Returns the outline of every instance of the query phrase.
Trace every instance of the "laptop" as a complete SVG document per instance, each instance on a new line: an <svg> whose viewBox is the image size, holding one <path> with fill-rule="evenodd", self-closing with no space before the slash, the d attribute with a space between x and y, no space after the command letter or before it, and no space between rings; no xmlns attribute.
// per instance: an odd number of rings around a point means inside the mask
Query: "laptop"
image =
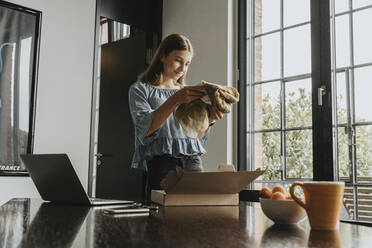
<svg viewBox="0 0 372 248"><path fill-rule="evenodd" d="M26 167L37 189L43 200L47 201L92 206L118 204L130 204L134 203L133 201L123 200L117 200L94 198L88 197L74 169L71 162L66 154L25 154L20 156L22 161Z"/></svg>

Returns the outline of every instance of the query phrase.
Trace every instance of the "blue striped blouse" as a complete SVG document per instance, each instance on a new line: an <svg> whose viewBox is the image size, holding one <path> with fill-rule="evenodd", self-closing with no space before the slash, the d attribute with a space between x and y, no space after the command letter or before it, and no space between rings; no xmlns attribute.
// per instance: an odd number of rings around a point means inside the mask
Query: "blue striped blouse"
<svg viewBox="0 0 372 248"><path fill-rule="evenodd" d="M208 134L201 139L190 139L185 135L181 126L175 118L172 113L157 131L156 131L146 138L146 134L151 124L154 111L159 107L171 96L179 89L163 89L157 88L149 84L140 82L136 82L129 88L129 106L132 118L135 128L135 150L132 161L131 167L147 171L147 161L151 160L153 156L168 154L172 156L183 155L200 155L206 153L204 146L208 136Z"/></svg>

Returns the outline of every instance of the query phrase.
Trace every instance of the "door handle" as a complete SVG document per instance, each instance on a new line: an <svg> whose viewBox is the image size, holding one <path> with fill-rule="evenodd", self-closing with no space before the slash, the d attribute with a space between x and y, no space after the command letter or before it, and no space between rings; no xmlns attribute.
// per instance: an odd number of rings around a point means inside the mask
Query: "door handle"
<svg viewBox="0 0 372 248"><path fill-rule="evenodd" d="M324 94L325 96L326 92L326 88L325 85L323 85L319 88L318 89L318 106L322 106L323 104L322 98Z"/></svg>
<svg viewBox="0 0 372 248"><path fill-rule="evenodd" d="M98 153L94 155L96 158L96 164L99 166L103 165L102 164L101 158L102 159L104 157L112 157L112 155L110 154L106 154Z"/></svg>
<svg viewBox="0 0 372 248"><path fill-rule="evenodd" d="M95 158L99 159L103 157L103 154L99 153L98 153L94 155L97 157Z"/></svg>
<svg viewBox="0 0 372 248"><path fill-rule="evenodd" d="M114 155L110 154L106 154L98 153L93 156L97 157L97 159L99 159L105 157L111 157Z"/></svg>

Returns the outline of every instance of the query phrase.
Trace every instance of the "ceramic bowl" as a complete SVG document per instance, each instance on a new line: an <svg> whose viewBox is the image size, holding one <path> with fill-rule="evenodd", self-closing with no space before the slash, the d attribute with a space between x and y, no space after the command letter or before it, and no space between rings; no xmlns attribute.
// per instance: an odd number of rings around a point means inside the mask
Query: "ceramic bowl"
<svg viewBox="0 0 372 248"><path fill-rule="evenodd" d="M277 224L295 224L302 220L306 217L306 211L301 207L293 200L274 200L270 199L260 198L260 202L262 210L267 217Z"/></svg>

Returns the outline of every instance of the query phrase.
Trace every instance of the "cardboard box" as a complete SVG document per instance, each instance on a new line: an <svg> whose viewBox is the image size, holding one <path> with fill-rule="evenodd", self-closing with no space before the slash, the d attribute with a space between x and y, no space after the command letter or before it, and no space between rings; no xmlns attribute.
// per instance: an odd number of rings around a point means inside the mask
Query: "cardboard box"
<svg viewBox="0 0 372 248"><path fill-rule="evenodd" d="M265 172L260 170L252 171L233 171L230 166L223 165L219 167L220 172L184 172L180 167L175 171L170 171L166 177L161 183L161 185L164 190L153 190L151 193L151 200L154 202L164 206L212 206L235 205L239 205L239 198L238 193L251 182L264 173Z"/></svg>
<svg viewBox="0 0 372 248"><path fill-rule="evenodd" d="M183 223L187 222L187 221L191 222L195 222L195 220L224 220L239 221L239 206L196 206L192 207L184 206L177 206L173 207L165 207L161 208L157 211L150 211L150 215L163 220L172 220L176 221L178 220Z"/></svg>
<svg viewBox="0 0 372 248"><path fill-rule="evenodd" d="M160 190L152 190L151 195L151 200L154 202L164 206L210 206L231 205L238 205L239 201L238 194L168 194L164 191Z"/></svg>

